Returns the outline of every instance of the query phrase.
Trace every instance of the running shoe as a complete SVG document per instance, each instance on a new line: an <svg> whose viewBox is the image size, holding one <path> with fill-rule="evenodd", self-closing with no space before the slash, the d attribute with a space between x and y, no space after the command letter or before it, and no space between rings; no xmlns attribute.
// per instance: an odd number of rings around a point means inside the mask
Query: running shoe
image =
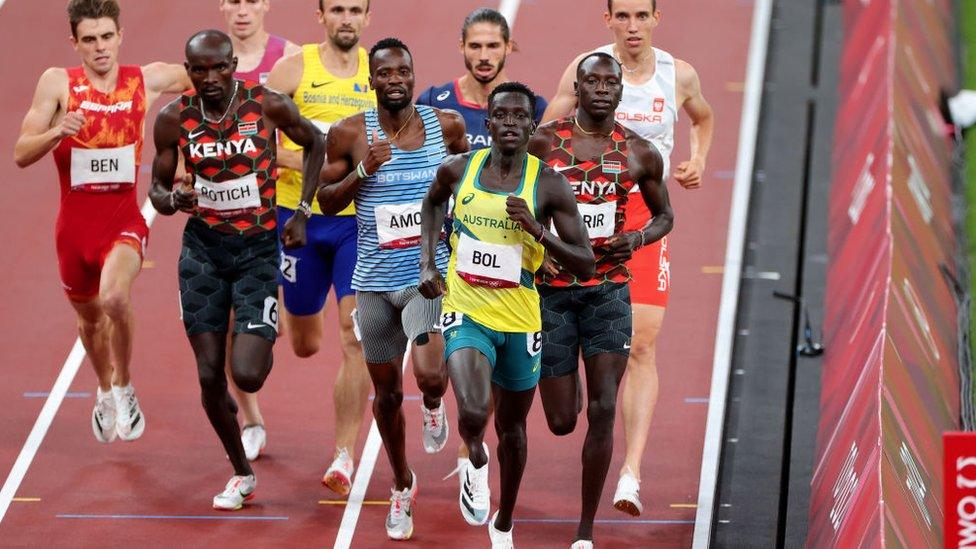
<svg viewBox="0 0 976 549"><path fill-rule="evenodd" d="M459 467L463 467L459 472L461 479L461 484L459 496L459 504L462 516L467 523L474 526L484 525L488 519L490 510L490 489L488 479L489 463L487 462L480 468L475 468L469 459L462 464L459 458ZM484 443L484 450L488 455L488 446Z"/></svg>
<svg viewBox="0 0 976 549"><path fill-rule="evenodd" d="M489 522L488 527L490 541L492 549L514 549L513 534L514 526L506 532L496 529L494 525L498 512L497 510Z"/></svg>
<svg viewBox="0 0 976 549"><path fill-rule="evenodd" d="M218 510L229 511L240 510L243 506L244 502L253 499L256 486L256 478L253 474L245 476L233 476L226 485L224 491L217 495L213 499L213 508Z"/></svg>
<svg viewBox="0 0 976 549"><path fill-rule="evenodd" d="M267 438L265 428L261 425L249 425L244 427L241 436L242 443L247 461L255 461L261 454L266 445Z"/></svg>
<svg viewBox="0 0 976 549"><path fill-rule="evenodd" d="M620 476L614 497L614 508L634 517L640 516L642 512L642 505L639 498L640 480L633 476L629 470Z"/></svg>
<svg viewBox="0 0 976 549"><path fill-rule="evenodd" d="M446 409L442 399L440 406L435 410L429 410L422 402L423 426L422 434L423 445L426 453L431 454L436 453L443 449L448 439L449 431L448 422L446 416Z"/></svg>
<svg viewBox="0 0 976 549"><path fill-rule="evenodd" d="M116 419L117 430L119 438L125 441L133 441L139 438L143 434L145 427L145 418L140 408L138 400L134 392L134 388L130 384L124 387L113 386L112 391L118 411Z"/></svg>
<svg viewBox="0 0 976 549"><path fill-rule="evenodd" d="M100 442L107 443L114 441L117 435L116 416L117 415L116 404L112 391L103 392L99 386L96 392L96 403L93 410L92 419L92 427L95 438Z"/></svg>
<svg viewBox="0 0 976 549"><path fill-rule="evenodd" d="M393 540L408 540L412 536L413 530L413 505L417 491L416 476L411 470L412 482L411 487L399 491L394 488L390 499L390 510L385 524L388 537Z"/></svg>
<svg viewBox="0 0 976 549"><path fill-rule="evenodd" d="M326 472L322 479L322 484L339 495L346 496L350 493L351 483L354 470L354 463L348 452L347 448L342 448L338 448L334 460Z"/></svg>
<svg viewBox="0 0 976 549"><path fill-rule="evenodd" d="M571 545L571 549L594 549L594 545L592 540L577 540Z"/></svg>

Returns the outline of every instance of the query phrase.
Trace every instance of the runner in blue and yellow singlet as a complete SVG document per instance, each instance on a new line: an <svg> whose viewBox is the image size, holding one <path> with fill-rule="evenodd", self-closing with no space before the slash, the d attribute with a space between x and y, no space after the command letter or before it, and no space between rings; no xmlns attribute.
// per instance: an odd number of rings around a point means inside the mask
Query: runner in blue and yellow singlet
<svg viewBox="0 0 976 549"><path fill-rule="evenodd" d="M540 374L541 328L540 300L534 281L546 251L570 272L584 280L594 275L594 257L571 188L563 177L527 152L528 141L536 126L533 118L535 94L523 84L512 82L499 85L490 95L488 124L493 143L491 148L449 158L442 164L422 206L423 240L420 292L432 300L444 293L442 319L448 370L459 406L459 432L469 452L469 461L462 464L460 504L462 515L469 524L484 524L489 518L488 452L483 440L490 402L494 402L502 476L500 504L488 527L492 544L511 545L513 511L526 458L526 419ZM446 282L437 267L438 242L448 199L454 196L452 247ZM551 218L559 237L545 230Z"/></svg>

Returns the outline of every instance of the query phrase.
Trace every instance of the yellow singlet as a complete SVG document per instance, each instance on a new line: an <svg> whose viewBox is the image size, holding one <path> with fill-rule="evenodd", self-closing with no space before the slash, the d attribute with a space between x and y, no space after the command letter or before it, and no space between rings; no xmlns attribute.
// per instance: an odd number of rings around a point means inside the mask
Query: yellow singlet
<svg viewBox="0 0 976 549"><path fill-rule="evenodd" d="M325 132L332 123L341 119L376 107L375 93L369 86L368 52L359 47L358 73L350 78L338 78L330 73L321 62L318 44L307 44L302 46L304 66L302 77L293 98L302 116L309 119ZM295 210L300 202L302 177L299 171L281 168L277 185L277 201L279 205ZM281 133L282 147L298 152L303 149ZM355 207L351 204L337 215L355 215ZM313 213L322 214L318 202L313 200Z"/></svg>
<svg viewBox="0 0 976 549"><path fill-rule="evenodd" d="M451 237L452 249L447 278L447 292L442 305L443 312L459 312L488 328L500 332L535 332L541 330L540 298L534 284L534 277L543 260L544 247L507 216L506 208L507 193L487 189L480 184L480 175L491 149L482 149L472 153L456 195L453 209L454 229ZM527 155L522 180L514 194L526 201L530 211L536 212L536 189L541 163L537 157Z"/></svg>

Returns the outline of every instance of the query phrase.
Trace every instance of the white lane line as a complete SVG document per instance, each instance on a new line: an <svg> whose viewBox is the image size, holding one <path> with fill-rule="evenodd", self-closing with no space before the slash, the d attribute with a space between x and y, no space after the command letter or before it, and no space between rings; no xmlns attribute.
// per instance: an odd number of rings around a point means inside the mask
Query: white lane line
<svg viewBox="0 0 976 549"><path fill-rule="evenodd" d="M373 470L382 444L382 440L375 419L371 423L369 434L361 454L359 466L355 475L334 546L334 549L348 549L351 544ZM405 372L413 342L408 342L400 372Z"/></svg>
<svg viewBox="0 0 976 549"><path fill-rule="evenodd" d="M40 413L0 491L0 521L1 523L36 454L86 355L81 339L77 338L50 392ZM150 227L157 215L148 198L140 210ZM4 0L0 0L1 8Z"/></svg>
<svg viewBox="0 0 976 549"><path fill-rule="evenodd" d="M521 0L501 0L498 11L507 19L510 30L514 29L518 11L519 11Z"/></svg>
<svg viewBox="0 0 976 549"><path fill-rule="evenodd" d="M757 0L754 9L740 128L732 204L730 215L726 258L713 361L711 386L702 461L693 544L693 549L705 549L709 546L712 527L727 396L735 322L741 274L746 225L754 164L772 7L772 0Z"/></svg>

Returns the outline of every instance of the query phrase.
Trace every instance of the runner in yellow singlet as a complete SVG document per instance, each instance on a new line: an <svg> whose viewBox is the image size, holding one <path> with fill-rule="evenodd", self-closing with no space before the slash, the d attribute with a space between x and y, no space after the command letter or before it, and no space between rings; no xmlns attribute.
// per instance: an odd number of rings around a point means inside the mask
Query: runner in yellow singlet
<svg viewBox="0 0 976 549"><path fill-rule="evenodd" d="M463 517L471 525L485 524L489 518L488 450L483 441L490 403L494 402L502 475L500 506L488 526L493 547L512 547L512 515L526 459L526 421L540 373L541 329L540 299L533 280L546 252L577 276L587 280L594 274L594 256L570 186L562 176L527 152L528 141L536 126L533 118L535 94L521 83L510 82L499 85L489 97L488 125L493 147L448 158L441 166L422 206L423 240L420 292L430 300L444 293L442 320L449 373L459 406L459 431L471 457L462 467L459 503ZM436 266L436 251L447 203L452 194L455 200L453 210L452 254L445 283ZM551 218L559 237L545 230Z"/></svg>

